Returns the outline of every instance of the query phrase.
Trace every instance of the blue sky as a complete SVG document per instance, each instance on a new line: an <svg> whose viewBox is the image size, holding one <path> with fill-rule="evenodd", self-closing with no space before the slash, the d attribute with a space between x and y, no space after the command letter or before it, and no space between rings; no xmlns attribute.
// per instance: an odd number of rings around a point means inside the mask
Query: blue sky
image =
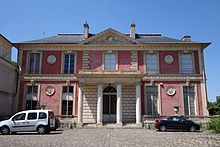
<svg viewBox="0 0 220 147"><path fill-rule="evenodd" d="M72 0L1 0L0 5L0 33L13 42L17 42L37 39L54 35L58 33L83 33L83 22L88 21L90 28L90 32L97 33L111 27L123 33L129 33L129 26L133 21L136 25L136 32L141 33L160 33L163 35L179 39L186 34L191 35L193 41L197 41L212 42L212 43L205 51L205 62L207 77L208 99L211 101L215 101L216 97L220 95L220 80L219 76L220 70L216 65L220 63L220 39L220 0L185 0L181 1L175 0L107 0L82 0L80 1ZM16 52L13 52L12 59L16 61Z"/></svg>

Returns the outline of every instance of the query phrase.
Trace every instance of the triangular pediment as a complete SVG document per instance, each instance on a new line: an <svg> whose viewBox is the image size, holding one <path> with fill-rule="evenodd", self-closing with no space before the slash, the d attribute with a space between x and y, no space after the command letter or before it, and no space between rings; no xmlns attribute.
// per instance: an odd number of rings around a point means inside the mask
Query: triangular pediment
<svg viewBox="0 0 220 147"><path fill-rule="evenodd" d="M134 39L119 32L113 29L110 28L93 36L80 42L80 44L89 44L94 45L111 44L137 44L138 42Z"/></svg>

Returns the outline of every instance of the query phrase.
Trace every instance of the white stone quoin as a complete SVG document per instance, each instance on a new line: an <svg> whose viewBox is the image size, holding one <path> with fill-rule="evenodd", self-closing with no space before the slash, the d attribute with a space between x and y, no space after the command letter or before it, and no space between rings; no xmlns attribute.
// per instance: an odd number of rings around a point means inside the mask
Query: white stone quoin
<svg viewBox="0 0 220 147"><path fill-rule="evenodd" d="M82 121L83 115L83 100L82 87L83 86L79 85L78 92L78 122L77 126L80 127L84 126L83 125L83 119Z"/></svg>
<svg viewBox="0 0 220 147"><path fill-rule="evenodd" d="M116 117L117 121L116 119L116 125L120 127L122 126L122 91L121 84L118 84L117 87L117 106Z"/></svg>
<svg viewBox="0 0 220 147"><path fill-rule="evenodd" d="M139 81L136 85L136 126L141 127L142 127L141 118L141 85Z"/></svg>
<svg viewBox="0 0 220 147"><path fill-rule="evenodd" d="M98 95L97 108L97 125L102 125L103 123L102 124L103 112L103 87L101 83L99 83L98 86L98 93L97 97Z"/></svg>

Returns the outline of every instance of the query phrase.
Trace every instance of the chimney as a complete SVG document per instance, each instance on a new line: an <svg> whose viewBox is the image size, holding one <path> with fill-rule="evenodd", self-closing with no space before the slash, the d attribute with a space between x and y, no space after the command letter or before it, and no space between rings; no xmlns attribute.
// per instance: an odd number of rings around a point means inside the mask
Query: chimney
<svg viewBox="0 0 220 147"><path fill-rule="evenodd" d="M88 38L89 34L89 26L87 22L87 20L84 25L84 34L83 38L85 39Z"/></svg>
<svg viewBox="0 0 220 147"><path fill-rule="evenodd" d="M135 39L135 24L133 22L130 26L130 37L134 39Z"/></svg>
<svg viewBox="0 0 220 147"><path fill-rule="evenodd" d="M186 42L190 42L191 40L191 36L187 35L185 35L181 40Z"/></svg>

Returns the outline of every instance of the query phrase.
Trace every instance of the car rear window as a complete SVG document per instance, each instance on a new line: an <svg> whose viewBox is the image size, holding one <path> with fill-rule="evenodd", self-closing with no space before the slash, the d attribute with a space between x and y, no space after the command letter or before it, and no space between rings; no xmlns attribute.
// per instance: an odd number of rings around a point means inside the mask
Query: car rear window
<svg viewBox="0 0 220 147"><path fill-rule="evenodd" d="M27 120L28 119L29 120L33 120L37 119L37 113L35 112L31 112L29 113L28 114Z"/></svg>
<svg viewBox="0 0 220 147"><path fill-rule="evenodd" d="M39 119L46 119L47 118L47 114L44 112L40 112L39 115Z"/></svg>

